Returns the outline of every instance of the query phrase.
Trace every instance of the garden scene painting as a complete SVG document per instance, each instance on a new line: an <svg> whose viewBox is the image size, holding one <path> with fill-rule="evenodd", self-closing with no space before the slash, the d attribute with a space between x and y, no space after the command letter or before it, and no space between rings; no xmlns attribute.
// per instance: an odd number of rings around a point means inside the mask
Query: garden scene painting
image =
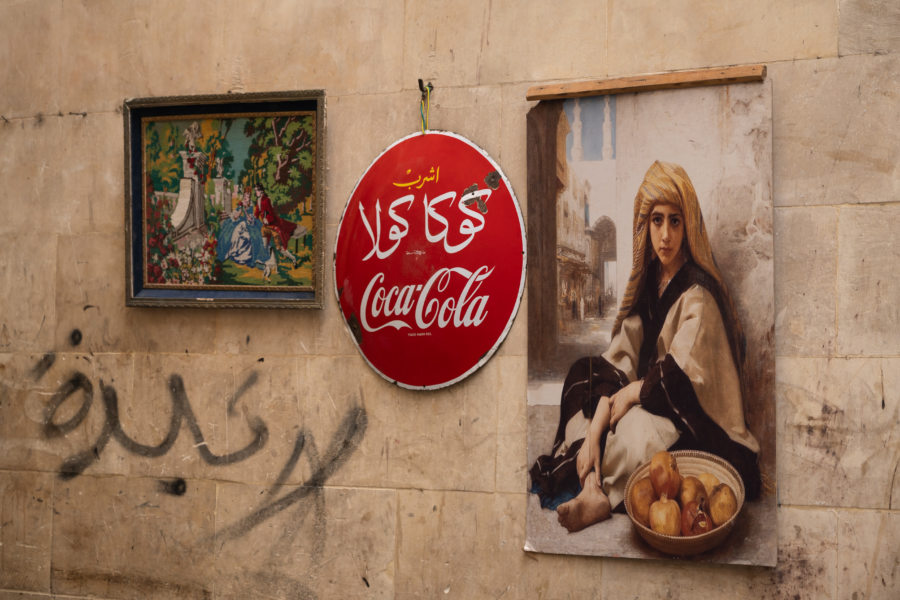
<svg viewBox="0 0 900 600"><path fill-rule="evenodd" d="M316 112L221 118L147 118L142 121L144 180L144 287L189 286L241 287L267 286L312 288L313 283L315 198Z"/></svg>

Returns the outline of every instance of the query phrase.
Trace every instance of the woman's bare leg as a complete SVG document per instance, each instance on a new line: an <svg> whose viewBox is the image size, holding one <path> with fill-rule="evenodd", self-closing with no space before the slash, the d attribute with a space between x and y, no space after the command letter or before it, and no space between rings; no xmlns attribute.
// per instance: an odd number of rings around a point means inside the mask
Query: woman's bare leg
<svg viewBox="0 0 900 600"><path fill-rule="evenodd" d="M609 500L598 483L596 471L591 471L586 478L582 491L573 499L557 507L558 522L570 532L576 532L610 517L611 509Z"/></svg>

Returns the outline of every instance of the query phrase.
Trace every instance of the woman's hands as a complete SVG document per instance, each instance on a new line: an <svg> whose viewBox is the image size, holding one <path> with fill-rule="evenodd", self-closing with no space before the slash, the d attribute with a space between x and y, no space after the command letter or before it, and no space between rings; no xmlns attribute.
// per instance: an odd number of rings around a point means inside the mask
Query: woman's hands
<svg viewBox="0 0 900 600"><path fill-rule="evenodd" d="M590 424L586 427L585 437L582 444L577 453L576 458L576 468L580 483L583 489L585 480L593 465L593 461L591 457Z"/></svg>
<svg viewBox="0 0 900 600"><path fill-rule="evenodd" d="M610 412L609 423L611 431L615 431L616 424L621 420L631 407L640 402L640 391L642 384L642 380L637 380L630 383L614 394L610 400Z"/></svg>
<svg viewBox="0 0 900 600"><path fill-rule="evenodd" d="M576 467L580 482L583 488L588 474L593 470L598 474L596 481L600 485L600 464L601 460L600 443L601 438L609 423L610 407L610 398L605 396L600 398L593 417L587 428L584 441L576 457Z"/></svg>
<svg viewBox="0 0 900 600"><path fill-rule="evenodd" d="M593 418L586 428L584 441L576 456L576 468L580 482L583 488L588 475L593 469L597 474L596 481L599 486L601 482L601 456L600 441L604 432L609 428L614 431L616 425L632 406L640 402L640 391L643 380L637 380L625 386L611 397L601 397L596 408Z"/></svg>

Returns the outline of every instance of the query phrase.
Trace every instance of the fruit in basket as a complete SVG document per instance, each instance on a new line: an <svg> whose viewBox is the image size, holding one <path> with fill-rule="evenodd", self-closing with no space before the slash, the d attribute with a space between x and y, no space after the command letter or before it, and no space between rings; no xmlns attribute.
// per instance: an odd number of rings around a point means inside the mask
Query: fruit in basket
<svg viewBox="0 0 900 600"><path fill-rule="evenodd" d="M681 529L681 512L677 502L664 495L650 506L649 519L651 529L659 533L672 536L679 536Z"/></svg>
<svg viewBox="0 0 900 600"><path fill-rule="evenodd" d="M671 499L677 498L681 483L681 476L678 470L676 459L673 455L666 451L660 451L653 455L650 462L649 471L649 476L653 486L654 490L659 497L666 496Z"/></svg>
<svg viewBox="0 0 900 600"><path fill-rule="evenodd" d="M652 483L648 477L644 477L632 485L629 502L630 501L634 518L639 522L645 526L649 526L649 515L651 506L658 498L653 488Z"/></svg>
<svg viewBox="0 0 900 600"><path fill-rule="evenodd" d="M703 483L707 493L707 498L711 495L713 490L720 482L716 476L708 472L704 472L697 476L699 480Z"/></svg>
<svg viewBox="0 0 900 600"><path fill-rule="evenodd" d="M737 499L731 487L724 483L721 483L714 488L709 500L710 504L710 515L714 524L718 527L727 521L737 510Z"/></svg>
<svg viewBox="0 0 900 600"><path fill-rule="evenodd" d="M702 510L708 510L708 495L704 485L696 476L685 476L682 480L679 498L682 507L686 507L688 503L695 501Z"/></svg>
<svg viewBox="0 0 900 600"><path fill-rule="evenodd" d="M708 532L713 528L711 520L709 516L700 506L697 501L691 500L685 504L682 511L681 524L681 533L685 536L693 536Z"/></svg>

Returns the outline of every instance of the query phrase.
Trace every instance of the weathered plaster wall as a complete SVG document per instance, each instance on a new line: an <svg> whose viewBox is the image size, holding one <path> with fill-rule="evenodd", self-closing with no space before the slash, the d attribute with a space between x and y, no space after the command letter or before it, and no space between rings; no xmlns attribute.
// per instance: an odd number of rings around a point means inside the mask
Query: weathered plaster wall
<svg viewBox="0 0 900 600"><path fill-rule="evenodd" d="M709 1L583 0L567 2L437 0L243 1L3 0L0 4L0 439L0 600L48 598L578 598L896 598L900 593L900 326L897 225L900 221L900 6L892 0ZM508 339L487 366L461 384L437 393L413 393L388 386L368 369L344 330L330 291L323 311L125 309L121 103L125 97L321 88L327 89L327 199L329 248L344 204L362 171L387 144L419 127L417 77L435 84L430 125L458 132L484 147L504 168L525 209L525 91L540 83L764 61L773 84L775 213L779 567L769 569L524 554L526 322L521 311ZM69 390L54 419L79 425L50 438L41 423L59 391ZM71 457L91 463L83 475L66 480L56 474ZM254 444L255 452L224 466L203 452L224 455ZM117 399L121 428L109 430L103 406ZM165 440L175 416L178 436L164 453L149 450Z"/></svg>

